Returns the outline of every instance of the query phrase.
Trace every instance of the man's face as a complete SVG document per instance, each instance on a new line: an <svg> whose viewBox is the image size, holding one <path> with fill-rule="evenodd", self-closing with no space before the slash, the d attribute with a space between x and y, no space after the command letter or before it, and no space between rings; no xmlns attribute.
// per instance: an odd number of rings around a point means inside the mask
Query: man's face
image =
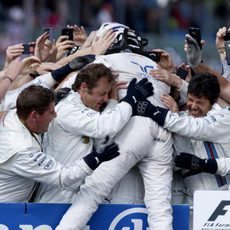
<svg viewBox="0 0 230 230"><path fill-rule="evenodd" d="M47 132L50 122L56 117L56 113L54 109L55 109L55 103L53 103L55 102L51 103L47 110L41 115L39 114L37 114L37 118L36 133L43 133Z"/></svg>
<svg viewBox="0 0 230 230"><path fill-rule="evenodd" d="M82 102L88 107L96 111L99 111L102 106L106 103L108 102L109 97L109 93L112 87L112 83L107 80L107 78L103 77L101 77L97 82L97 86L90 90L87 88L87 84L83 89L82 88L80 93Z"/></svg>
<svg viewBox="0 0 230 230"><path fill-rule="evenodd" d="M199 98L191 94L188 94L187 99L187 107L189 114L190 115L194 117L201 117L206 115L210 109L211 109L212 105L208 99L204 97Z"/></svg>

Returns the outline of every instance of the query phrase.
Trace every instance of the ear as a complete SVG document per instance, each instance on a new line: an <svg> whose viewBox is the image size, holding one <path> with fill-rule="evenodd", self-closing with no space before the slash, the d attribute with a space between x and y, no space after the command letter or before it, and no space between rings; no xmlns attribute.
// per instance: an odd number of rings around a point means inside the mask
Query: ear
<svg viewBox="0 0 230 230"><path fill-rule="evenodd" d="M33 122L37 121L38 115L39 114L35 111L32 111L29 116L32 122Z"/></svg>
<svg viewBox="0 0 230 230"><path fill-rule="evenodd" d="M87 83L83 82L82 82L80 86L80 91L83 92L87 92L88 91L88 87Z"/></svg>

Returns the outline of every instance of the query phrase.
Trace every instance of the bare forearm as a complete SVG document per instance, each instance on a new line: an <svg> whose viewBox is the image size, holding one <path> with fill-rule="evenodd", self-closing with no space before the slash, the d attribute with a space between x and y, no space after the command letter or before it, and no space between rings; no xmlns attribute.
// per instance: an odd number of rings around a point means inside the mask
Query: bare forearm
<svg viewBox="0 0 230 230"><path fill-rule="evenodd" d="M4 97L10 86L13 81L10 77L6 76L4 76L0 78L0 100L1 102Z"/></svg>
<svg viewBox="0 0 230 230"><path fill-rule="evenodd" d="M193 69L196 72L200 72L200 73L204 72L208 73L207 72L212 74L216 76L218 79L220 86L221 90L220 95L221 98L227 102L230 103L230 83L220 74L219 73L208 66L204 64L201 63L199 66Z"/></svg>
<svg viewBox="0 0 230 230"><path fill-rule="evenodd" d="M13 90L16 89L29 82L34 79L28 75L19 75L15 81L10 85L9 90Z"/></svg>
<svg viewBox="0 0 230 230"><path fill-rule="evenodd" d="M70 55L67 57L65 57L58 61L57 64L60 64L58 65L63 66L67 64L71 61L75 59L77 57L83 56L88 54L92 54L92 48L90 47L85 49L79 50L78 50L74 53Z"/></svg>

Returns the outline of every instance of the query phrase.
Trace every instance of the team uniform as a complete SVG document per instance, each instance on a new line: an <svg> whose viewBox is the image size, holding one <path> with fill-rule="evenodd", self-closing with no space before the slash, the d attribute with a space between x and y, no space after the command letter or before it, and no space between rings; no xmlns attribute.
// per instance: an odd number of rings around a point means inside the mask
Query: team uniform
<svg viewBox="0 0 230 230"><path fill-rule="evenodd" d="M77 92L71 91L69 95L58 103L55 108L57 116L50 125L47 133L45 134L43 146L46 153L52 156L58 161L65 165L81 159L89 153L92 152L93 146L93 138L104 138L107 136L114 136L129 120L132 114L132 108L128 103L124 102L118 103L113 100L111 100L105 111L101 113L86 107L81 100L80 96ZM67 203L73 201L78 190L78 187L73 193L72 191L60 190L60 188L55 188L51 185L42 185L39 190L36 201L43 202L54 202Z"/></svg>
<svg viewBox="0 0 230 230"><path fill-rule="evenodd" d="M0 125L0 202L25 202L29 201L37 182L43 183L47 183L60 188L75 191L86 177L93 172L87 165L83 159L72 163L64 167L53 158L45 154L42 149L42 141L41 136L30 132L23 124L18 117L15 110L7 112Z"/></svg>
<svg viewBox="0 0 230 230"><path fill-rule="evenodd" d="M198 156L203 159L208 158L217 159L218 165L218 170L221 175L225 175L227 176L222 177L219 175L214 175L206 173L203 173L186 177L184 180L185 186L185 193L187 198L187 202L192 203L194 191L199 190L227 190L229 185L230 179L229 175L227 175L227 171L222 166L225 158L230 158L230 153L229 132L228 127L230 120L230 112L227 108L223 109L217 104L213 104L212 108L207 114L207 116L199 118L188 116L187 112L182 112L178 115L169 112L166 119L164 127L172 132L176 132L175 137L178 134L182 135L185 142L176 142L181 145L186 146L187 151L176 151L179 152L188 152Z"/></svg>
<svg viewBox="0 0 230 230"><path fill-rule="evenodd" d="M161 128L149 118L139 117L132 117L124 128L116 135L114 140L119 146L120 156L110 162L103 163L94 171L93 175L87 178L85 182L81 187L76 199L56 229L76 230L84 227L92 215L96 210L99 204L103 202L105 196L111 201L119 203L133 203L137 200L145 193L144 201L148 211L148 217L149 229L168 230L172 229L171 191L172 173L172 141L171 134ZM169 94L170 88L164 83L156 80L148 74L151 69L156 67L156 63L149 58L139 54L126 52L97 56L95 63L102 63L117 73L118 73L118 80L124 80L129 82L136 77L138 81L145 77L153 84L154 90L154 95L148 98L153 104L163 106L159 98L160 94ZM144 187L141 181L134 176L138 174L129 172L135 165L138 169L143 179ZM125 90L119 90L119 96L121 100L125 94ZM69 84L73 80L69 79Z"/></svg>

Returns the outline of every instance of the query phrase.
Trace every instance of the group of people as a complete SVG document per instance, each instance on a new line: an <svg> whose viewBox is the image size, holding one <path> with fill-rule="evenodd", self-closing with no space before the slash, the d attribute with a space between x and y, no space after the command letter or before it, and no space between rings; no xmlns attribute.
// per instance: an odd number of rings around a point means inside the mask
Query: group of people
<svg viewBox="0 0 230 230"><path fill-rule="evenodd" d="M228 136L230 92L228 78L230 68L226 63L226 53L224 49L224 37L227 31L227 27L219 28L216 39L216 45L223 63L223 73L219 73L202 63L202 50L195 38L187 34L185 40L186 63L176 67L170 54L160 49L147 50L147 41L127 26L117 23L108 22L101 25L99 29L87 36L82 27L72 26L74 33L74 40L69 40L67 36L60 36L56 42L50 40L48 31L44 33L35 41L35 51L33 56L21 58L24 48L22 44L10 46L6 52L6 61L3 69L0 73L0 198L0 202L33 202L72 203L55 230L82 230L100 203L144 203L147 209L149 229L172 230L172 203L186 203L193 204L193 195L195 190L227 190L229 185L230 158ZM184 81L177 70L180 66L187 74Z"/></svg>

